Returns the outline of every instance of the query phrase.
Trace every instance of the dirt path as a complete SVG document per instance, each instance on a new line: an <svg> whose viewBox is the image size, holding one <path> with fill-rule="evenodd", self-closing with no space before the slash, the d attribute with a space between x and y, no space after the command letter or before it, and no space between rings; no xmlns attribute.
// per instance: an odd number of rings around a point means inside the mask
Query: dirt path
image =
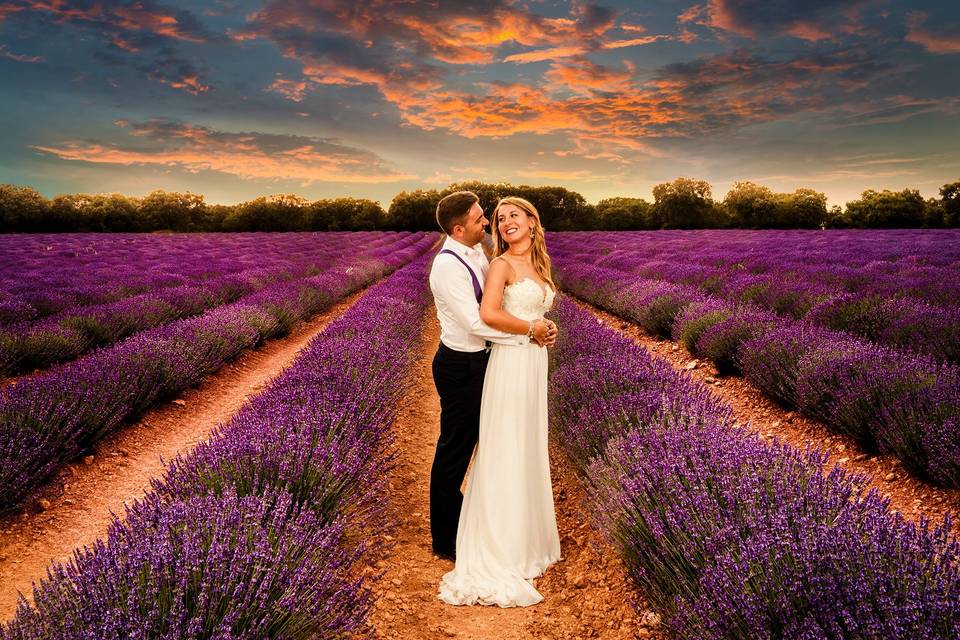
<svg viewBox="0 0 960 640"><path fill-rule="evenodd" d="M300 325L289 336L265 342L259 349L246 352L195 387L182 393L178 399L149 411L142 419L101 441L93 454L81 462L70 465L49 483L22 513L0 520L0 620L8 619L14 615L18 591L30 595L32 582L44 577L50 560L67 560L75 549L105 535L112 513L123 514L124 505L141 497L149 487L150 479L159 476L165 468L164 461L186 452L209 435L218 424L227 422L252 394L256 394L273 378L292 363L307 343L362 295L362 291L350 296L327 311Z"/></svg>
<svg viewBox="0 0 960 640"><path fill-rule="evenodd" d="M809 444L829 454L829 465L837 464L848 470L866 474L872 486L891 499L891 509L898 511L910 520L917 521L923 516L939 521L946 512L960 516L960 491L940 488L928 484L909 474L898 459L889 455L874 456L863 453L852 438L831 432L822 424L779 406L741 376L719 376L713 364L706 360L698 360L680 343L649 336L639 327L570 296L576 302L595 314L607 325L629 336L639 345L711 387L712 391L732 407L738 424L754 430L768 439L778 438L801 450Z"/></svg>
<svg viewBox="0 0 960 640"><path fill-rule="evenodd" d="M598 638L609 639L657 637L655 615L638 616L628 603L633 594L615 554L607 548L588 520L590 511L582 503L582 491L560 451L551 450L551 470L563 558L535 582L538 590L545 596L544 601L532 607L504 609L484 606L454 607L437 600L437 589L441 576L452 569L453 563L432 556L429 529L429 477L439 426L439 401L432 383L431 362L439 341L439 328L432 306L427 312L421 353L413 369L414 385L405 400L395 426L398 436L399 458L391 476L391 508L399 522L392 550L375 566L386 574L375 586L379 598L365 635L375 638L457 638L508 640L534 638Z"/></svg>

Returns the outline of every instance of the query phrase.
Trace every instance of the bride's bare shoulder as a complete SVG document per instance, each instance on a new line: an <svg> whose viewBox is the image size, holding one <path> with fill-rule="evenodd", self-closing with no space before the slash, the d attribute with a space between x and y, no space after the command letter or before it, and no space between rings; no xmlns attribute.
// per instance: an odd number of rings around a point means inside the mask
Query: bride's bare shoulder
<svg viewBox="0 0 960 640"><path fill-rule="evenodd" d="M509 285L516 278L516 270L509 260L502 255L501 255L491 259L490 266L491 273L495 270L505 277L504 278Z"/></svg>

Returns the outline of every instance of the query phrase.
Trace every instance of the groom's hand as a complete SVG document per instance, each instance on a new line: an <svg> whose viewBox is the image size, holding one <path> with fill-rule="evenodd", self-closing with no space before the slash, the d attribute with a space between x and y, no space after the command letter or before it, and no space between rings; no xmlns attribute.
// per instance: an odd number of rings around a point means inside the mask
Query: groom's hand
<svg viewBox="0 0 960 640"><path fill-rule="evenodd" d="M557 334L557 327L552 321L546 320L537 320L534 325L534 339L537 344L543 347L551 347L555 345Z"/></svg>

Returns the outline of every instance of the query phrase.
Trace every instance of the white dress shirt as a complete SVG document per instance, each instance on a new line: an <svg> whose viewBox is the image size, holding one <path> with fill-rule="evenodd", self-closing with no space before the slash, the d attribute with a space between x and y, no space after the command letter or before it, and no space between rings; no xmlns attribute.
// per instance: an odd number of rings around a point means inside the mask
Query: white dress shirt
<svg viewBox="0 0 960 640"><path fill-rule="evenodd" d="M434 258L429 278L430 287L434 297L437 314L441 327L441 342L451 349L464 352L476 352L485 349L487 341L518 346L530 344L527 336L507 333L491 328L481 320L472 280L465 266L453 256L441 253ZM464 259L477 277L482 291L489 264L480 243L471 248L447 236L440 251L449 249Z"/></svg>

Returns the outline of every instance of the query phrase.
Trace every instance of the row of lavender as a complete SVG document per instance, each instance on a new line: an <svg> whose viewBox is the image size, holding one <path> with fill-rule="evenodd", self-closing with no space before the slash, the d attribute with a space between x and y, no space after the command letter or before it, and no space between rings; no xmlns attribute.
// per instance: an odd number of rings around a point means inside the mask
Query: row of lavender
<svg viewBox="0 0 960 640"><path fill-rule="evenodd" d="M189 456L174 460L150 493L127 511L125 522L114 521L105 540L75 553L73 561L54 565L34 592L34 606L21 601L16 618L0 631L1 640L45 638L114 640L124 638L344 638L360 630L372 605L371 593L362 576L366 557L380 556L383 537L371 535L390 525L384 505L386 477L396 447L390 429L420 337L421 322L428 300L424 256L366 292L354 306L314 339L297 362Z"/></svg>
<svg viewBox="0 0 960 640"><path fill-rule="evenodd" d="M134 295L164 288L201 283L208 279L259 268L280 268L315 250L317 245L336 244L356 246L375 240L378 234L324 233L298 233L282 234L241 233L235 234L20 234L0 236L0 326L34 320L75 307L112 302Z"/></svg>
<svg viewBox="0 0 960 640"><path fill-rule="evenodd" d="M949 266L918 266L909 241L891 237L877 238L875 233L845 232L825 234L833 241L825 244L816 233L767 232L757 237L755 232L732 232L740 242L732 242L721 232L701 232L678 237L633 233L555 234L551 236L551 249L577 261L631 273L641 277L694 286L726 300L752 304L822 326L860 335L878 343L900 346L947 361L960 362L960 254ZM947 255L959 254L950 244L960 244L960 234L935 232L924 247L928 254L939 248ZM855 267L871 250L873 255L889 257Z"/></svg>
<svg viewBox="0 0 960 640"><path fill-rule="evenodd" d="M195 315L253 293L275 282L299 279L320 273L343 255L344 238L335 234L315 234L308 244L298 237L280 256L276 238L268 240L265 256L254 258L261 251L248 248L247 260L260 259L260 266L238 272L229 272L218 276L205 271L205 279L177 286L161 280L157 289L112 302L74 306L36 321L25 321L0 329L0 375L15 375L73 359L93 348L110 344L143 330ZM406 234L362 234L349 240L356 245L356 256L380 259L405 240ZM199 271L196 263L204 263L208 257L201 255L180 258L186 261L182 266L187 274ZM241 249L230 236L222 250L228 253ZM149 254L140 269L149 269ZM123 287L122 280L113 279L114 285Z"/></svg>
<svg viewBox="0 0 960 640"><path fill-rule="evenodd" d="M826 457L809 451L801 453L778 442L770 444L733 425L731 411L703 386L637 346L570 301L562 301L556 315L563 332L554 354L551 382L551 433L573 462L585 484L597 524L617 550L643 597L660 612L665 625L673 637L695 639L898 639L957 638L960 631L960 548L947 519L932 530L926 521L918 526L889 511L888 502L868 487L865 478L826 466Z"/></svg>
<svg viewBox="0 0 960 640"><path fill-rule="evenodd" d="M868 452L882 451L898 457L913 474L947 487L960 488L960 367L874 343L853 336L712 297L692 287L639 278L628 273L557 260L558 280L567 291L597 306L632 321L654 335L682 340L691 352L714 362L721 372L740 371L765 394L786 406L796 408L836 431L850 435Z"/></svg>
<svg viewBox="0 0 960 640"><path fill-rule="evenodd" d="M286 333L294 324L327 308L337 301L419 256L435 242L435 234L417 234L398 241L383 258L347 258L319 275L292 282L282 282L201 315L136 334L126 340L0 390L0 512L16 508L31 490L110 432L130 421L154 404L189 387L243 351L266 339Z"/></svg>
<svg viewBox="0 0 960 640"><path fill-rule="evenodd" d="M829 291L865 292L886 297L910 297L938 304L955 305L960 303L960 230L889 230L771 231L715 230L711 231L674 231L571 234L583 247L601 243L606 251L641 252L653 269L663 267L669 270L679 261L690 265L689 277L710 280L720 272L743 273L760 276L755 282L807 284L815 294L817 282L826 285ZM698 267L712 267L712 272L700 273ZM796 307L802 310L802 295Z"/></svg>

